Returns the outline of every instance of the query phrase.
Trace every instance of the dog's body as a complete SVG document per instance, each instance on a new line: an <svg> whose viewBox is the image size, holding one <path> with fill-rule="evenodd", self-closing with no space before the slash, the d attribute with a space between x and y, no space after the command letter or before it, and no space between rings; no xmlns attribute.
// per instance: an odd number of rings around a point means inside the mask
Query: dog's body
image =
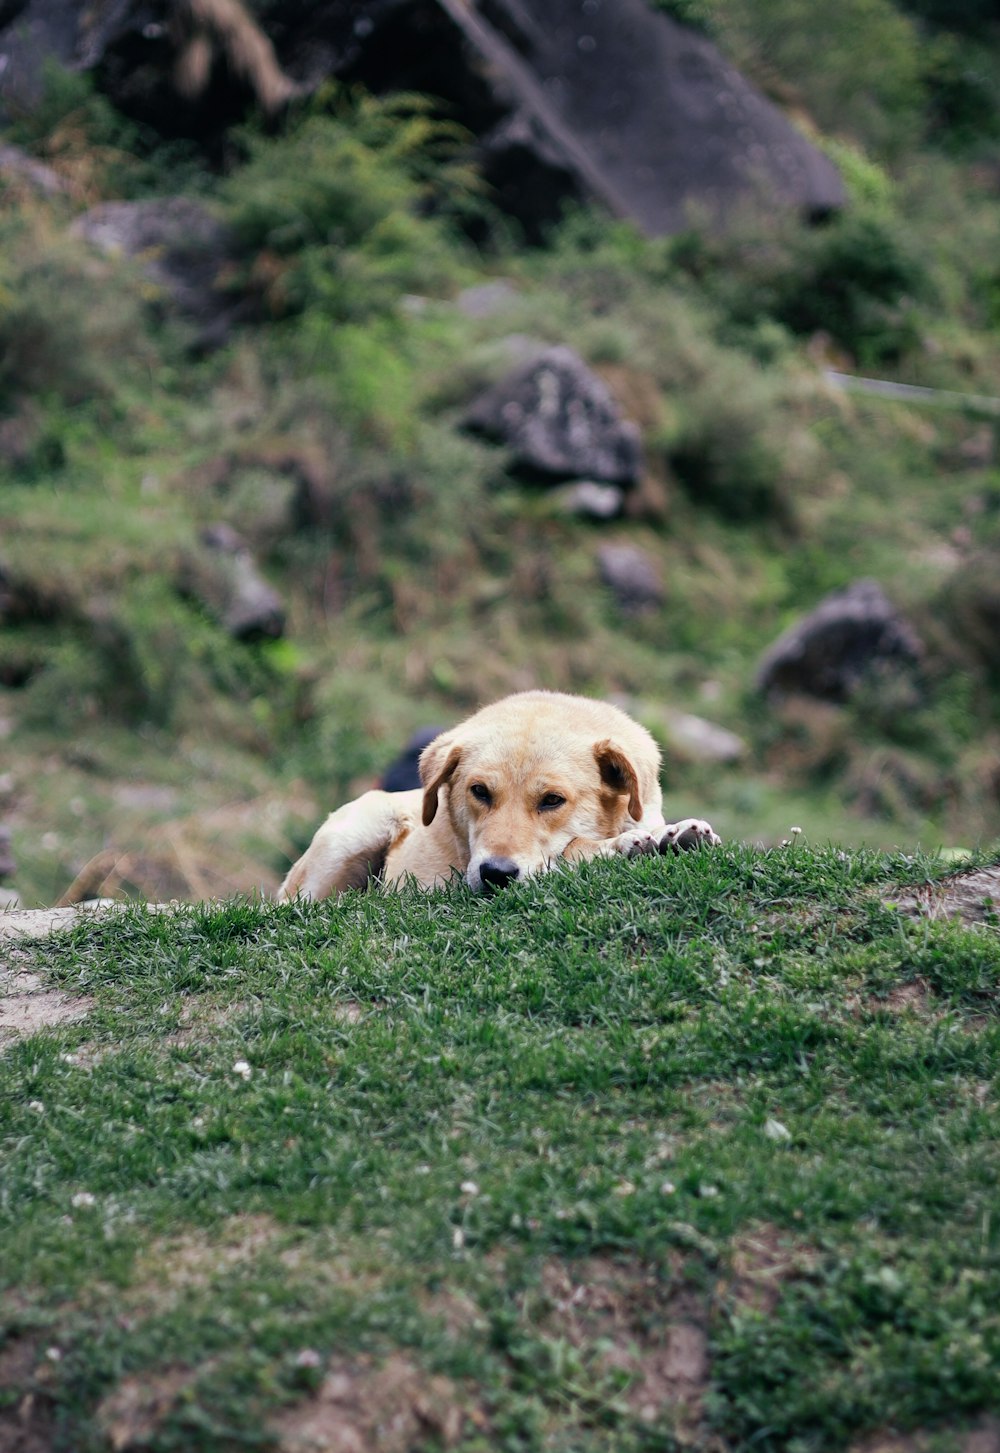
<svg viewBox="0 0 1000 1453"><path fill-rule="evenodd" d="M550 868L561 860L577 862L598 856L662 852L720 841L707 823L692 818L670 826L664 822L659 777L660 752L650 733L606 702L535 690L503 699L438 737L424 749L419 763L423 789L396 793L371 791L330 815L280 887L279 902L298 897L317 899L366 885L374 876L391 885L410 879L430 888L461 872L473 891L490 890Z"/></svg>

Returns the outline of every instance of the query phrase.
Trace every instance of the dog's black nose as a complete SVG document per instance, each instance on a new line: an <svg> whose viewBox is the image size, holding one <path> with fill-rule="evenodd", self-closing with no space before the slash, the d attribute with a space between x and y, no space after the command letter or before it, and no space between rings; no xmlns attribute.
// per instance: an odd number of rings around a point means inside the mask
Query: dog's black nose
<svg viewBox="0 0 1000 1453"><path fill-rule="evenodd" d="M489 890L504 888L511 882L517 879L520 871L518 867L512 860L505 858L496 858L483 863L480 868L480 876L483 887Z"/></svg>

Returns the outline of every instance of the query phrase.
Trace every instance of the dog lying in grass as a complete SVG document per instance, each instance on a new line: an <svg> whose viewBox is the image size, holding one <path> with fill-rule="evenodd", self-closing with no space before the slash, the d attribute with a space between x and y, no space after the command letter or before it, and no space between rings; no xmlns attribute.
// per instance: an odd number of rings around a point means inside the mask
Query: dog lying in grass
<svg viewBox="0 0 1000 1453"><path fill-rule="evenodd" d="M459 871L473 892L490 892L564 862L574 863L601 856L661 853L721 842L707 822L692 818L668 825L663 818L659 779L660 751L650 734L617 708L599 701L542 690L513 695L485 708L425 746L419 760L422 789L393 793L373 789L330 815L285 878L277 899L319 899L366 886L373 878L394 886L409 878L426 887L444 883Z"/></svg>

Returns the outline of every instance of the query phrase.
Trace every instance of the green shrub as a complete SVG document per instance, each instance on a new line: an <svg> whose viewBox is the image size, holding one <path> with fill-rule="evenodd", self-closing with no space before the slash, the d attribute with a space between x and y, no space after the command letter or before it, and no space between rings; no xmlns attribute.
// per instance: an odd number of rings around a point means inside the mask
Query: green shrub
<svg viewBox="0 0 1000 1453"><path fill-rule="evenodd" d="M682 402L680 430L667 448L668 461L691 498L708 505L726 518L738 522L775 519L787 525L792 520L792 502L788 492L781 451L772 435L774 400L749 368L739 370L731 367L709 377Z"/></svg>
<svg viewBox="0 0 1000 1453"><path fill-rule="evenodd" d="M817 5L811 0L704 0L697 13L707 12L708 28L731 60L760 85L805 105L823 130L853 137L880 154L899 154L919 135L924 99L919 28L889 0L844 0L838 5Z"/></svg>
<svg viewBox="0 0 1000 1453"><path fill-rule="evenodd" d="M928 97L928 122L930 137L947 150L958 152L983 149L1000 134L1000 101L998 97L1000 75L995 54L984 47L950 34L943 34L936 37L927 50L925 81Z"/></svg>
<svg viewBox="0 0 1000 1453"><path fill-rule="evenodd" d="M426 176L438 137L435 125L410 97L392 104L363 100L351 115L333 116L311 111L275 140L245 132L248 159L228 180L224 189L229 218L246 250L271 259L256 270L275 311L298 312L313 309L328 319L361 321L396 304L403 293L447 291L460 267L459 248L442 220L425 215L431 192Z"/></svg>
<svg viewBox="0 0 1000 1453"><path fill-rule="evenodd" d="M687 232L671 243L671 255L676 267L696 280L721 309L723 339L742 346L748 331L766 317L774 320L801 336L823 330L865 365L900 359L920 342L915 303L933 295L930 274L901 234L901 224L880 204L850 210L820 227L806 230L791 219L751 216L724 238Z"/></svg>
<svg viewBox="0 0 1000 1453"><path fill-rule="evenodd" d="M775 281L775 314L796 333L807 334L823 328L864 363L898 358L920 341L913 313L913 299L927 291L928 281L921 266L893 228L870 215L849 214L804 241L798 269Z"/></svg>
<svg viewBox="0 0 1000 1453"><path fill-rule="evenodd" d="M141 328L139 296L117 275L112 283L107 266L57 229L57 220L43 208L23 207L0 221L0 410L20 396L49 396L73 404L112 392L115 377L144 355L148 362L153 351Z"/></svg>

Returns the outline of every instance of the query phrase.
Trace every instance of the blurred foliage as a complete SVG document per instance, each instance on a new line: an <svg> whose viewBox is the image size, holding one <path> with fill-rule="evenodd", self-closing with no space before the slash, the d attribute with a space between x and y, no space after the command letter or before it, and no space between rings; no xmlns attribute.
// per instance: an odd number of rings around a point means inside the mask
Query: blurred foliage
<svg viewBox="0 0 1000 1453"><path fill-rule="evenodd" d="M737 65L782 102L804 106L823 132L859 143L879 156L899 159L924 135L955 152L978 148L1000 127L996 50L986 43L995 33L997 14L992 0L971 0L953 5L947 0L852 0L837 6L814 6L806 0L657 0L662 8L679 20L709 33Z"/></svg>
<svg viewBox="0 0 1000 1453"><path fill-rule="evenodd" d="M462 263L459 239L443 218L427 216L435 196L449 194L457 207L462 194L472 196L476 187L465 163L454 162L455 129L433 117L422 98L405 95L381 101L364 95L335 115L325 114L318 101L275 139L247 129L242 137L247 159L227 181L222 193L236 234L252 258L251 280L259 280L274 314L311 310L336 321L357 321L394 307L402 293L445 291Z"/></svg>
<svg viewBox="0 0 1000 1453"><path fill-rule="evenodd" d="M116 772L100 742L130 743L127 773L179 777L193 796L247 782L305 780L331 804L380 771L414 726L453 720L481 700L533 684L674 703L730 725L748 739L748 760L725 770L668 753L677 813L708 811L729 833L780 834L807 809L830 834L973 838L1000 825L1000 784L989 760L998 708L995 595L998 472L995 422L834 395L822 377L829 363L950 390L993 394L1000 371L1000 296L991 86L999 51L972 4L954 12L855 0L832 12L797 0L676 0L670 8L702 26L794 112L842 170L849 206L820 225L746 208L722 236L694 220L687 234L653 241L589 208L572 209L538 250L518 247L470 170L465 139L422 99L329 92L293 107L280 126L247 125L232 141L223 175L118 117L84 77L54 75L44 104L8 134L58 170L67 191L47 198L8 180L0 223L0 676L13 756L49 785L31 821L65 819L54 760L96 777ZM602 526L564 515L551 494L514 483L505 451L468 438L459 427L466 403L534 345L559 342L577 349L641 427L648 470L621 520ZM878 577L926 641L929 662L919 701L884 681L848 707L773 711L750 688L758 652L825 593L865 574ZM74 214L100 199L155 193L208 193L239 242L227 280L247 311L223 348L192 357L185 325L152 306L136 265L98 254L69 235ZM223 519L241 532L288 605L289 639L273 645L239 644L183 593L181 559L201 528ZM627 616L600 584L595 550L604 538L639 545L663 575L665 604L646 618ZM496 312L473 317L455 302L465 284L500 279L507 285ZM13 612L2 604L9 580L45 610Z"/></svg>
<svg viewBox="0 0 1000 1453"><path fill-rule="evenodd" d="M30 202L0 214L0 409L9 408L16 397L35 395L75 404L112 391L117 362L126 352L152 363L157 353L141 328L136 290L128 286L108 287L100 309L93 306L95 286L108 279L108 271L84 247L68 238L57 217Z"/></svg>
<svg viewBox="0 0 1000 1453"><path fill-rule="evenodd" d="M659 1L680 19L692 18L711 34L734 63L779 100L804 106L822 130L849 136L881 154L896 155L912 143L919 129L923 99L921 47L918 29L890 0L846 0L835 6L816 6L808 0L698 0L693 8L682 0L680 14L672 0Z"/></svg>

